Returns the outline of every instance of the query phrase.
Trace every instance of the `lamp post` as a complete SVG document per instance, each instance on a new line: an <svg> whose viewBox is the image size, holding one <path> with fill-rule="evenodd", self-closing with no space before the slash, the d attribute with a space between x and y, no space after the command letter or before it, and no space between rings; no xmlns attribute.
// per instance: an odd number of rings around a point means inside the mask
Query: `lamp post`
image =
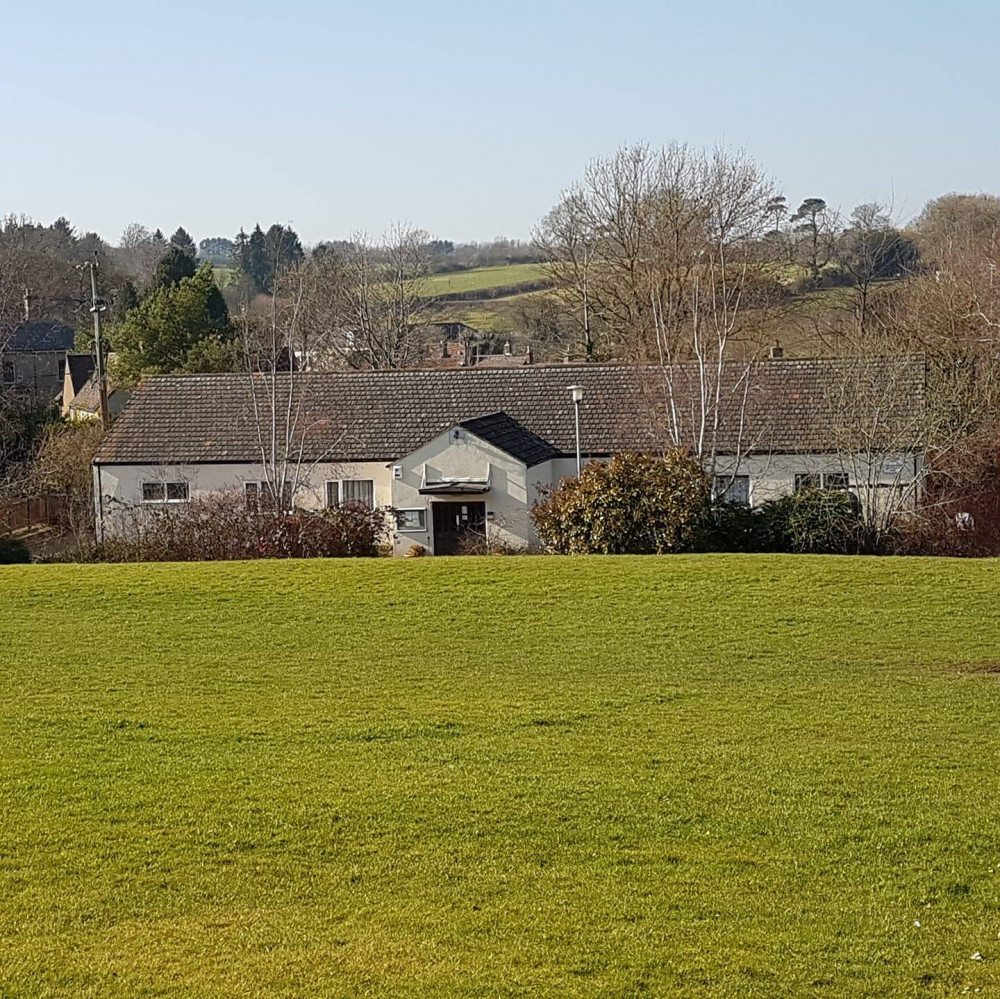
<svg viewBox="0 0 1000 999"><path fill-rule="evenodd" d="M570 391L575 411L575 431L577 477L580 477L582 470L580 432L580 405L582 401L584 392L583 386L579 385L572 385L567 388Z"/></svg>

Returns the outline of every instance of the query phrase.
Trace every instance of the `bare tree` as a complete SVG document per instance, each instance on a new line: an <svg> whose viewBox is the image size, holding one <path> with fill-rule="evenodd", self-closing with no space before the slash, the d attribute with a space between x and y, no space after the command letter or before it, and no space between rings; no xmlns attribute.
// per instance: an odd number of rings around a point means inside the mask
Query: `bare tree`
<svg viewBox="0 0 1000 999"><path fill-rule="evenodd" d="M760 167L745 155L719 149L707 154L676 144L657 151L641 145L622 148L610 158L596 160L539 227L537 238L546 251L557 286L565 298L585 306L589 328L600 330L602 348L613 355L653 363L657 384L649 396L666 400L658 415L661 431L671 446L690 448L711 471L714 466L723 414L742 411L772 321L786 298L773 275L773 242L766 239L774 212L775 189Z"/></svg>
<svg viewBox="0 0 1000 999"><path fill-rule="evenodd" d="M924 357L905 353L905 346L893 331L880 328L859 329L845 345L844 356L832 364L837 375L826 384L833 421L833 432L841 465L860 504L860 515L869 543L881 550L884 539L894 531L902 515L915 512L921 500L925 453L934 441L943 446L945 430L932 406L927 406Z"/></svg>
<svg viewBox="0 0 1000 999"><path fill-rule="evenodd" d="M916 265L916 247L894 224L890 208L876 201L859 205L853 210L847 227L838 239L835 251L837 262L845 274L851 278L853 291L850 300L853 323L858 331L863 331L873 318L873 296L878 283L900 278L913 271Z"/></svg>
<svg viewBox="0 0 1000 999"><path fill-rule="evenodd" d="M566 313L576 331L583 357L589 361L598 359L598 346L594 324L591 291L594 265L599 256L599 232L585 199L577 189L566 194L536 228L533 237L554 279L556 294L561 300Z"/></svg>
<svg viewBox="0 0 1000 999"><path fill-rule="evenodd" d="M166 249L166 242L140 223L134 222L126 226L121 235L117 255L121 269L133 279L142 284L148 283Z"/></svg>
<svg viewBox="0 0 1000 999"><path fill-rule="evenodd" d="M305 276L307 292L303 300L304 307L300 335L309 345L310 358L331 358L350 367L377 370L405 368L421 361L427 346L425 330L434 313L426 282L429 264L427 233L397 224L380 241L371 241L366 234L357 234L349 243L328 250L310 263Z"/></svg>

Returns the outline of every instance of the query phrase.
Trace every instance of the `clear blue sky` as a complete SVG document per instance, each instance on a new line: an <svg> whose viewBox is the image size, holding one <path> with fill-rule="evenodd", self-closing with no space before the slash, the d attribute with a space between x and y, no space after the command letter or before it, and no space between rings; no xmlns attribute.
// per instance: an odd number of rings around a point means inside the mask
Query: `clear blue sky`
<svg viewBox="0 0 1000 999"><path fill-rule="evenodd" d="M845 210L865 199L893 200L898 214L912 216L928 198L953 190L1000 190L1000 121L996 77L1000 7L989 0L808 3L720 0L714 3L562 0L496 3L282 0L226 3L182 0L77 3L37 0L5 6L0 210L28 213L45 222L65 213L80 229L95 229L114 241L130 220L171 231L182 223L197 239L271 221L291 222L306 242L343 237L362 227L375 234L399 218L455 240L528 235L532 226L592 157L634 140L744 147L768 169L792 203L816 195Z"/></svg>

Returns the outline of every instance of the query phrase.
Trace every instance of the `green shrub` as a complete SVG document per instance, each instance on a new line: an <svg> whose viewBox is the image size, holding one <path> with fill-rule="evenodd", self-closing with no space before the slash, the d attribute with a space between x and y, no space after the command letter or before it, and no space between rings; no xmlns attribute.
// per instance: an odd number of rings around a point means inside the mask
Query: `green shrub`
<svg viewBox="0 0 1000 999"><path fill-rule="evenodd" d="M697 546L699 551L718 552L760 552L774 550L767 547L762 531L761 511L742 504L721 502L712 505L706 512Z"/></svg>
<svg viewBox="0 0 1000 999"><path fill-rule="evenodd" d="M627 452L618 453L607 464L594 462L584 468L580 477L566 477L555 488L541 490L542 499L532 508L532 516L539 539L548 550L562 554L655 554L680 551L693 547L703 523L709 500L709 483L698 462L685 453L678 450L660 458Z"/></svg>
<svg viewBox="0 0 1000 999"><path fill-rule="evenodd" d="M856 554L863 546L863 530L856 498L845 491L806 489L767 503L755 514L755 543L759 546L748 550L799 553L830 554Z"/></svg>
<svg viewBox="0 0 1000 999"><path fill-rule="evenodd" d="M0 537L0 564L21 564L30 562L30 553L26 545L18 539L8 536Z"/></svg>

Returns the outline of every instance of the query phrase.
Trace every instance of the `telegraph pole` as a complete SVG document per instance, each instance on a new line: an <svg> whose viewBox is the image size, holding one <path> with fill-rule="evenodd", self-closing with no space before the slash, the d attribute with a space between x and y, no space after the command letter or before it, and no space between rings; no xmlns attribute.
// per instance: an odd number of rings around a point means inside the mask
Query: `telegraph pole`
<svg viewBox="0 0 1000 999"><path fill-rule="evenodd" d="M96 250L93 261L88 263L90 271L92 302L90 310L93 316L94 328L94 341L96 372L99 393L100 407L100 416L103 429L107 431L110 426L110 416L104 352L102 337L101 314L108 308L103 301L98 299L97 290L96 273L98 265Z"/></svg>

